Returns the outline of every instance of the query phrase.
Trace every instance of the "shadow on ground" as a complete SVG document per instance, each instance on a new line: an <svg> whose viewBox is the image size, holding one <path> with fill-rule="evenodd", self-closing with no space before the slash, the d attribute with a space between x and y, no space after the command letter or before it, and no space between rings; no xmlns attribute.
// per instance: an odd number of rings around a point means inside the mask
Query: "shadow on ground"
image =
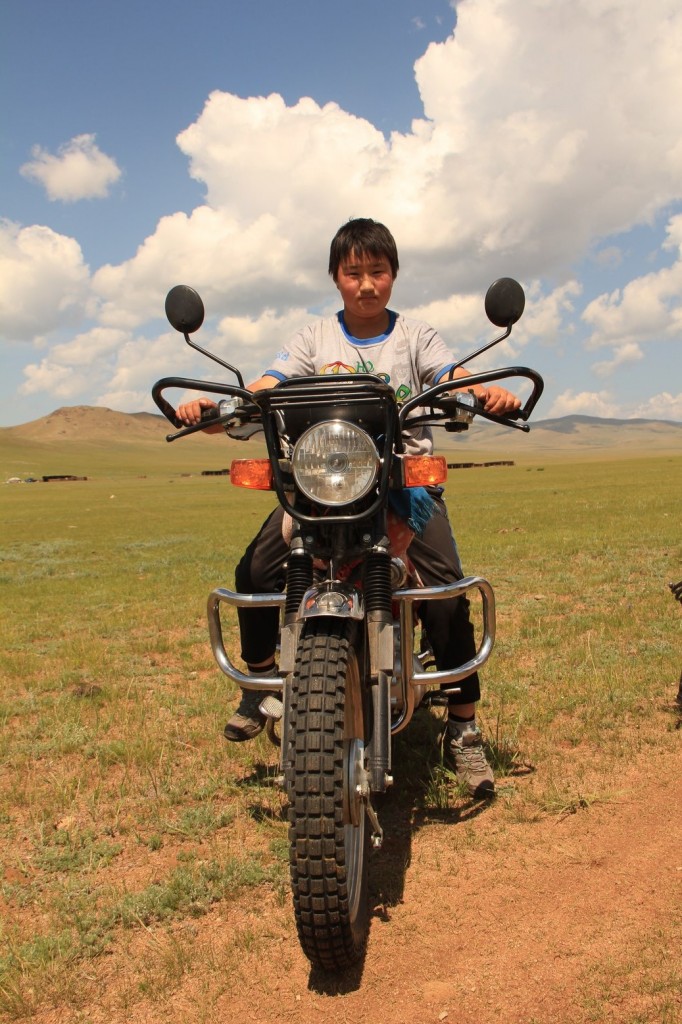
<svg viewBox="0 0 682 1024"><path fill-rule="evenodd" d="M406 875L411 862L413 838L420 829L436 822L456 825L470 821L487 811L489 801L476 801L463 794L454 777L444 769L441 743L444 721L427 709L420 709L406 730L395 737L393 747L393 767L394 785L376 806L384 833L382 848L371 853L369 873L370 898L373 918L389 922L392 909L403 901ZM339 995L351 992L360 987L365 963L361 962L351 970L335 975L312 968L309 977L308 990L319 994ZM516 762L505 767L505 774L517 775L531 772L533 767ZM453 786L458 796L457 804L451 807Z"/></svg>

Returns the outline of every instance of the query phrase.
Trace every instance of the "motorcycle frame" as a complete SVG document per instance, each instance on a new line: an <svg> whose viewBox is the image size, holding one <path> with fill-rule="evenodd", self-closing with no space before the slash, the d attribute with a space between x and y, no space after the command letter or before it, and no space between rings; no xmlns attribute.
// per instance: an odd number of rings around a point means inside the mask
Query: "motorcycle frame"
<svg viewBox="0 0 682 1024"><path fill-rule="evenodd" d="M273 676L246 675L235 666L226 649L222 632L221 605L236 608L275 607L284 610L286 593L244 594L221 588L214 589L209 596L207 610L210 642L214 657L221 671L233 682L245 690L281 693L285 709L287 684L292 673L300 635L306 620L322 615L331 618L353 618L366 623L370 666L380 666L364 681L371 686L375 725L375 731L368 757L370 768L370 786L373 792L384 792L390 782L391 738L408 725L426 689L447 687L446 692L460 692L454 685L482 667L490 657L494 646L496 625L494 592L491 583L481 576L471 576L454 583L435 587L416 587L397 590L391 595L399 610L397 619L388 625L366 619L361 592L338 581L328 581L310 588L304 596L293 621L283 623L281 629L280 674ZM482 635L473 659L449 670L425 671L414 652L415 640L414 603L461 597L476 589L482 601ZM339 612L319 611L318 600L321 594L336 593L344 604ZM392 702L398 707L397 715L392 712ZM397 641L399 658L393 656Z"/></svg>
<svg viewBox="0 0 682 1024"><path fill-rule="evenodd" d="M426 690L438 687L451 694L460 690L454 685L484 666L493 651L496 627L494 590L488 580L474 575L453 583L434 587L399 588L391 597L399 612L393 621L365 614L362 592L332 578L307 590L295 614L284 614L286 593L244 594L220 587L211 591L207 606L210 644L219 669L243 690L276 692L281 695L284 711L283 732L287 727L287 687L294 670L297 647L306 620L323 614L330 618L352 618L365 623L369 661L365 683L370 686L375 730L367 750L368 776L371 792L383 792L391 783L391 738L408 725ZM327 525L368 522L386 505L389 488L395 480L396 457L403 453L401 430L416 423L434 423L452 418L456 397L451 394L454 382L446 380L408 401L398 410L392 388L374 374L346 374L284 380L277 388L251 393L240 387L168 377L154 385L153 399L173 423L172 408L161 395L165 387L196 387L250 401L259 411L273 472L273 487L279 501L299 526L291 543L301 549L300 528L320 523L285 479L281 464L286 463L280 430L281 414L297 410L311 423L336 417L354 420L363 413L384 418L379 475L374 500L360 512L331 510L323 519ZM415 652L415 602L460 598L475 589L479 592L482 604L482 633L476 653L471 660L449 670L425 671ZM222 604L236 608L276 607L282 609L280 663L279 676L248 676L234 665L225 648L220 613ZM466 378L469 386L512 377L525 377L532 382L532 392L517 416L526 421L542 392L542 378L527 366L478 373ZM319 597L334 592L340 598L338 611L320 610ZM168 436L168 441L200 428L190 427ZM421 408L422 412L407 422L408 413ZM528 431L527 425L505 421L509 425ZM478 414L494 420L501 419L478 410Z"/></svg>

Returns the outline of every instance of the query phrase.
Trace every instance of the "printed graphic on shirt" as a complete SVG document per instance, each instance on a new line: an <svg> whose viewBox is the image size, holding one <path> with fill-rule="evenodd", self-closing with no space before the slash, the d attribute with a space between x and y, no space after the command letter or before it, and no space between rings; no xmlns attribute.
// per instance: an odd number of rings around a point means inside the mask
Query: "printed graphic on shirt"
<svg viewBox="0 0 682 1024"><path fill-rule="evenodd" d="M322 366L320 372L322 375L329 374L352 373L360 372L357 369L340 361L334 361L336 362L329 363Z"/></svg>
<svg viewBox="0 0 682 1024"><path fill-rule="evenodd" d="M328 363L322 366L320 370L320 374L360 373L364 372L375 373L374 364L370 361L365 359L364 364L359 362L352 366L341 361L336 361ZM403 383L398 386L395 390L397 402L402 403L410 397L412 390L408 385ZM387 384L391 383L390 375L383 372L378 372L377 376Z"/></svg>

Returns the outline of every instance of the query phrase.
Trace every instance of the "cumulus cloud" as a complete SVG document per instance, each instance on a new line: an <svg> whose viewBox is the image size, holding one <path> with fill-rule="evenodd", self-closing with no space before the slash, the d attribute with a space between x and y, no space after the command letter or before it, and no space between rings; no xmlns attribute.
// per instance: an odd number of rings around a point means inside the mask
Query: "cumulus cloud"
<svg viewBox="0 0 682 1024"><path fill-rule="evenodd" d="M23 228L8 221L1 221L0 226L0 329L5 337L12 341L32 340L62 327L77 323L85 313L88 299L89 271L79 245L74 239L58 234L47 227L36 225Z"/></svg>
<svg viewBox="0 0 682 1024"><path fill-rule="evenodd" d="M591 329L587 347L596 348L606 345L633 349L637 344L652 340L679 340L682 336L682 227L682 214L670 218L664 248L675 254L675 261L671 266L634 279L623 288L600 296L588 305L583 314L583 319Z"/></svg>
<svg viewBox="0 0 682 1024"><path fill-rule="evenodd" d="M322 106L307 97L288 107L280 95L243 98L217 91L210 95L198 119L177 137L178 146L188 156L190 175L206 186L205 206L191 214L165 218L131 261L100 271L94 287L136 317L148 316L152 288L178 280L173 267L192 267L196 284L214 297L219 312L249 313L324 302L328 287L323 270L329 237L345 218L370 213L393 227L402 254L401 295L407 307L425 306L458 294L482 293L492 278L511 272L527 282L565 271L601 239L649 220L657 210L682 197L682 113L678 104L661 103L659 98L682 93L682 64L672 57L682 48L682 12L673 0L656 0L655 8L632 5L628 0L514 3L510 0L466 0L458 5L457 31L446 42L430 45L415 70L427 117L414 123L410 132L385 138L376 127L330 103Z"/></svg>
<svg viewBox="0 0 682 1024"><path fill-rule="evenodd" d="M592 369L595 374L600 377L609 377L619 367L639 361L643 359L644 355L639 345L632 343L616 346L612 359L598 362L592 365Z"/></svg>
<svg viewBox="0 0 682 1024"><path fill-rule="evenodd" d="M64 401L82 401L132 412L154 408L150 395L150 383L160 376L159 368L170 364L178 375L192 376L195 368L195 357L179 336L169 330L150 339L124 330L106 327L95 327L76 336L67 342L54 345L43 359L25 367L25 380L19 391L26 396L46 391Z"/></svg>
<svg viewBox="0 0 682 1024"><path fill-rule="evenodd" d="M668 392L661 392L641 402L626 404L618 401L612 391L604 390L596 392L585 391L576 393L571 390L566 390L555 399L546 417L550 418L571 415L586 415L610 418L673 420L682 421L682 392L675 394Z"/></svg>
<svg viewBox="0 0 682 1024"><path fill-rule="evenodd" d="M265 310L263 314L257 317L241 316L226 316L220 321L216 335L211 340L211 349L233 365L239 368L247 381L260 376L281 346L283 339L287 339L304 324L314 318L303 308L294 308L286 311L283 315L279 315L272 309Z"/></svg>
<svg viewBox="0 0 682 1024"><path fill-rule="evenodd" d="M621 415L621 410L613 395L609 391L591 392L586 391L575 393L571 390L567 390L556 398L547 414L548 418L560 417L568 415L586 415L613 418Z"/></svg>
<svg viewBox="0 0 682 1024"><path fill-rule="evenodd" d="M25 369L25 380L20 393L28 395L46 390L64 399L73 399L85 392L99 379L105 378L113 356L128 338L123 332L104 328L95 328L90 331L78 334L70 341L52 346L48 355L38 363L29 364Z"/></svg>
<svg viewBox="0 0 682 1024"><path fill-rule="evenodd" d="M668 392L662 392L637 405L631 412L631 417L637 418L669 419L682 421L682 392L675 394Z"/></svg>
<svg viewBox="0 0 682 1024"><path fill-rule="evenodd" d="M105 265L93 276L93 290L102 303L100 315L103 322L133 327L162 313L165 295L170 288L180 282L199 288L211 314L218 315L229 310L236 312L290 305L297 291L304 299L313 299L318 292L311 288L304 272L287 259L289 244L271 214L265 214L243 225L232 212L203 205L190 214L176 213L161 220L154 235L146 239L133 259L117 266Z"/></svg>
<svg viewBox="0 0 682 1024"><path fill-rule="evenodd" d="M108 196L111 188L119 179L122 173L115 160L101 151L96 144L95 134L81 134L59 147L56 156L36 144L32 151L33 159L22 166L19 171L25 178L35 181L44 187L50 200L71 203L84 199L101 198Z"/></svg>
<svg viewBox="0 0 682 1024"><path fill-rule="evenodd" d="M127 262L100 267L90 281L98 325L134 337L120 349L103 393L127 401L139 393L140 372L161 349L140 337L162 312L164 295L174 283L190 283L203 294L215 342L222 351L251 338L248 360L267 359L307 311L323 312L336 297L326 274L328 242L338 225L352 216L370 215L385 221L397 235L402 267L395 292L400 308L433 321L460 354L486 330L481 307L486 286L496 277L512 273L528 287L528 310L505 351L513 354L530 340L560 347L575 329L588 330L590 348L612 350L593 369L604 377L639 358L649 340L679 337L682 321L678 296L682 290L682 217L671 217L667 243L673 264L593 300L581 315L575 265L591 253L601 267L617 268L623 253L608 241L682 200L682 105L666 100L682 93L682 11L677 0L653 0L645 6L626 0L460 0L455 33L443 43L432 43L414 68L425 112L408 131L385 137L374 125L339 108L304 97L289 107L279 95L243 98L217 91L210 94L199 117L176 138L192 176L206 188L203 204L190 213L169 213ZM40 150L22 172L43 182L52 198L72 199L106 193L121 172L96 146L94 136L79 136L53 156ZM74 240L61 240L66 270L55 259L52 271L69 308L78 307L87 273ZM554 416L576 411L614 416L618 404L610 392L565 392L556 400ZM23 297L26 322L37 316L27 290ZM42 330L58 322L53 300ZM70 355L62 350L55 365L65 369ZM40 376L38 363L29 377L35 385Z"/></svg>

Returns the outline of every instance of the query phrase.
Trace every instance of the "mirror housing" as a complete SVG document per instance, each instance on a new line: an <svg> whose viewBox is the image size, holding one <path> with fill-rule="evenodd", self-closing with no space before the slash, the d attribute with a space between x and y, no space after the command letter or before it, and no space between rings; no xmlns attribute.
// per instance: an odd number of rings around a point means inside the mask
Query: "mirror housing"
<svg viewBox="0 0 682 1024"><path fill-rule="evenodd" d="M202 299L194 289L185 285L177 285L169 291L165 301L165 311L167 319L173 328L183 334L190 334L196 332L202 325L204 318L204 307Z"/></svg>
<svg viewBox="0 0 682 1024"><path fill-rule="evenodd" d="M517 281L511 278L500 278L491 284L485 296L485 311L488 318L494 325L500 328L509 328L521 318L525 307L525 295L522 287Z"/></svg>

